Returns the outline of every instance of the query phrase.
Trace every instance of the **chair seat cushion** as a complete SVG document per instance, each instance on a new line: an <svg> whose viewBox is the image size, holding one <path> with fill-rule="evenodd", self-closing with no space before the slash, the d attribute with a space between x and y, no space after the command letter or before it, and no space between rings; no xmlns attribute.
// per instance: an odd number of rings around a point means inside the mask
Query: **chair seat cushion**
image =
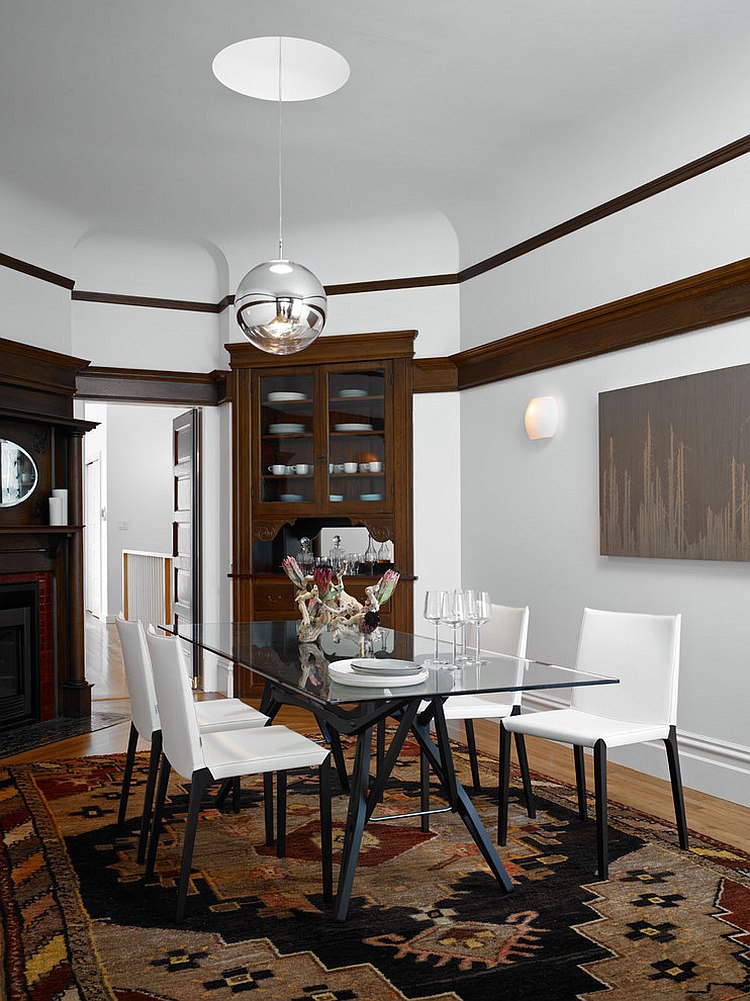
<svg viewBox="0 0 750 1001"><path fill-rule="evenodd" d="M234 698L223 698L212 700L194 702L196 716L201 733L209 733L216 730L239 729L250 727L263 727L268 721L268 717L263 714L253 707L245 705L241 700Z"/></svg>
<svg viewBox="0 0 750 1001"><path fill-rule="evenodd" d="M201 733L201 743L206 766L215 779L320 765L330 753L327 748L283 726L271 726L231 730L209 733Z"/></svg>
<svg viewBox="0 0 750 1001"><path fill-rule="evenodd" d="M592 714L571 708L564 709L525 714L509 718L503 721L504 728L511 732L544 738L582 746L593 747L597 740L603 740L609 748L669 737L669 725L622 721Z"/></svg>
<svg viewBox="0 0 750 1001"><path fill-rule="evenodd" d="M444 704L443 708L446 719L460 720L485 718L489 719L506 717L511 714L513 707L509 702L503 701L501 696L491 695L458 695L449 697Z"/></svg>

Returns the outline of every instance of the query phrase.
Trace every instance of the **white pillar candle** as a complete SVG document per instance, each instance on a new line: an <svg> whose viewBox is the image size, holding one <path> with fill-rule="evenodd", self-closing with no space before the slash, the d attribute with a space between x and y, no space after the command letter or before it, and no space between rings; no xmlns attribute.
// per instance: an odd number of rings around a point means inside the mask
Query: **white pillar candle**
<svg viewBox="0 0 750 1001"><path fill-rule="evenodd" d="M49 499L49 517L51 526L61 526L65 524L63 517L63 500L59 497L51 496Z"/></svg>
<svg viewBox="0 0 750 1001"><path fill-rule="evenodd" d="M62 519L60 523L62 525L68 525L68 489L52 489L52 497L61 499L62 505Z"/></svg>

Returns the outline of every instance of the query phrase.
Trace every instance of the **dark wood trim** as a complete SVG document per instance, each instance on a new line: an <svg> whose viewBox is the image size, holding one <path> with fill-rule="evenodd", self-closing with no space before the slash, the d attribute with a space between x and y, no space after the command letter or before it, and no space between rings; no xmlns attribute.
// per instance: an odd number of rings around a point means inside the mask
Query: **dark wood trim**
<svg viewBox="0 0 750 1001"><path fill-rule="evenodd" d="M454 391L458 389L458 370L453 357L435 357L433 358L414 358L412 363L413 383L413 392L418 393L430 393Z"/></svg>
<svg viewBox="0 0 750 1001"><path fill-rule="evenodd" d="M424 287L442 286L463 283L631 206L744 155L750 153L750 135L746 135L726 145L560 223L459 272L326 285L326 292L329 296ZM216 303L75 290L73 280L0 253L0 265L72 290L71 299L80 301L215 313L220 313L234 303L234 295L228 294Z"/></svg>
<svg viewBox="0 0 750 1001"><path fill-rule="evenodd" d="M31 277L71 290L74 288L74 280L13 257L0 252L0 265Z"/></svg>
<svg viewBox="0 0 750 1001"><path fill-rule="evenodd" d="M453 355L458 371L458 389L466 389L635 346L672 336L750 316L750 257L740 261L559 319Z"/></svg>
<svg viewBox="0 0 750 1001"><path fill-rule="evenodd" d="M428 275L413 277L376 280L326 285L325 289L328 296L356 294L381 291L451 285L459 283L459 274L447 273L446 274Z"/></svg>
<svg viewBox="0 0 750 1001"><path fill-rule="evenodd" d="M373 357L384 358L412 358L414 349L414 340L418 334L416 330L404 330L344 335L323 335L305 350L298 362L306 366L341 362L370 361ZM231 368L276 368L283 363L283 356L269 354L257 349L248 341L228 343L224 346L230 355Z"/></svg>
<svg viewBox="0 0 750 1001"><path fill-rule="evenodd" d="M103 367L92 366L79 374L76 384L76 396L91 400L101 400L111 402L161 403L194 406L214 406L226 399L226 372L195 373Z"/></svg>
<svg viewBox="0 0 750 1001"><path fill-rule="evenodd" d="M72 300L98 303L113 304L188 311L212 313L220 313L226 305L227 296L218 303L172 299L163 298L87 291L74 289L71 294Z"/></svg>
<svg viewBox="0 0 750 1001"><path fill-rule="evenodd" d="M460 271L458 277L462 283L485 273L635 204L713 169L750 152L750 134L739 139L663 175L554 226L497 254Z"/></svg>

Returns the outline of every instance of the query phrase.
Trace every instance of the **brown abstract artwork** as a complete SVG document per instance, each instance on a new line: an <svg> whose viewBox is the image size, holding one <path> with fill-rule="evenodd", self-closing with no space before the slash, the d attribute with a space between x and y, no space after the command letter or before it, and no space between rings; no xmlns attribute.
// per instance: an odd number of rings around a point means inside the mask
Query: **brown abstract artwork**
<svg viewBox="0 0 750 1001"><path fill-rule="evenodd" d="M600 551L602 555L711 560L750 561L750 365L743 365L599 394L600 472Z"/></svg>

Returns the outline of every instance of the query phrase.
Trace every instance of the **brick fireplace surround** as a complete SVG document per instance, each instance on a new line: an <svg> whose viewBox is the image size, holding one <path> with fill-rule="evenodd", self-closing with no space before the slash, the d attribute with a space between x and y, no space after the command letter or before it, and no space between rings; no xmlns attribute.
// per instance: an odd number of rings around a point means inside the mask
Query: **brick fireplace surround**
<svg viewBox="0 0 750 1001"><path fill-rule="evenodd" d="M40 571L24 573L0 573L0 585L31 583L36 582L38 586L38 622L39 626L38 665L39 719L42 721L54 718L56 714L56 693L54 663L54 632L53 581L51 572Z"/></svg>

